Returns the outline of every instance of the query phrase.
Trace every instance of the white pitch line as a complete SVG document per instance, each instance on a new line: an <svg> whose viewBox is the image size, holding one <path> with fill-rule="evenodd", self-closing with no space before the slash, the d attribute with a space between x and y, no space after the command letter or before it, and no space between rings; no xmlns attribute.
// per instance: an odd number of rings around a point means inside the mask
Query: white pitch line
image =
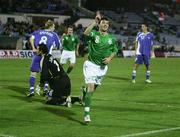
<svg viewBox="0 0 180 137"><path fill-rule="evenodd" d="M150 131L139 133L129 134L125 135L115 136L116 137L132 137L139 136L152 134L165 132L177 130L180 130L180 127L174 127L176 128L172 128L157 130Z"/></svg>
<svg viewBox="0 0 180 137"><path fill-rule="evenodd" d="M11 135L10 135L0 134L0 137L16 137Z"/></svg>

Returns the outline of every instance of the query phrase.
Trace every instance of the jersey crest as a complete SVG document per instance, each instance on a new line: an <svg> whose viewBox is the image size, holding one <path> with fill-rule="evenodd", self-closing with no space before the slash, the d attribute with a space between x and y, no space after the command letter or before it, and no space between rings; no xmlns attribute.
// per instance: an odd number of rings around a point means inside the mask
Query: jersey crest
<svg viewBox="0 0 180 137"><path fill-rule="evenodd" d="M144 39L146 37L143 35L139 37L142 39Z"/></svg>
<svg viewBox="0 0 180 137"><path fill-rule="evenodd" d="M75 41L75 38L73 36L72 41Z"/></svg>
<svg viewBox="0 0 180 137"><path fill-rule="evenodd" d="M68 40L68 37L65 37L66 40Z"/></svg>
<svg viewBox="0 0 180 137"><path fill-rule="evenodd" d="M112 39L109 39L108 42L109 45L113 44L112 43Z"/></svg>

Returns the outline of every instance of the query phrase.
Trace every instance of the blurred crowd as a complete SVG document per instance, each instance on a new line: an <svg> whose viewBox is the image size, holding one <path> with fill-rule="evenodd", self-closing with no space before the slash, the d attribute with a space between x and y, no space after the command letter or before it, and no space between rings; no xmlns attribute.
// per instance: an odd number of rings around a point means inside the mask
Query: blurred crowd
<svg viewBox="0 0 180 137"><path fill-rule="evenodd" d="M13 21L9 22L5 23L7 24L2 24L0 21L0 35L11 37L18 37L22 38L23 45L22 48L25 49L30 49L28 41L29 35L30 34L34 31L39 29L43 29L43 23L42 25L32 24L25 22L16 22ZM123 27L118 30L117 29L112 27L109 31L120 37L119 39L118 37L118 42L119 56L121 56L121 51L124 50L133 50L135 49L134 44L134 40L136 35L139 30L139 27L137 26L132 28L131 26L126 27L128 28L123 28ZM83 34L83 33L85 29L80 23L78 26L74 26L74 31L79 38L80 40L80 49L81 55L85 54L86 53L82 52L87 50L85 40ZM164 37L161 41L161 39L158 39L158 35L157 34L161 32L162 31L156 28L154 31L156 35L156 38L155 40L160 42L162 46L163 47L159 50L168 50L168 43ZM64 21L66 22L59 25L56 22L56 28L55 30L58 34L60 37L66 30L66 28L68 25L67 21Z"/></svg>
<svg viewBox="0 0 180 137"><path fill-rule="evenodd" d="M31 13L44 13L42 14L50 13L64 15L70 15L72 14L72 10L71 9L68 5L67 3L63 2L60 0L27 0L1 0L0 3L0 13L12 13L16 12Z"/></svg>
<svg viewBox="0 0 180 137"><path fill-rule="evenodd" d="M180 36L180 23L178 27L177 23L179 23L172 17L179 12L178 7L179 7L174 0L168 5L167 3L151 3L150 8L144 8L144 11L139 13L133 12L128 12L125 7L119 7L113 10L109 10L105 9L101 10L102 14L108 17L114 21L118 25L112 25L109 31L117 36L118 40L118 45L119 53L120 55L121 50L134 50L134 42L136 34L140 30L139 26L143 21L148 22L150 29L155 35L155 44L163 46L158 50L174 50L173 45L174 44L180 43L180 41L176 41ZM58 25L56 22L56 31L60 37L64 33L66 28L69 24L71 25L79 18L85 16L85 13L80 10L76 8L71 8L66 1L62 0L50 0L52 1L44 0L20 0L22 1L14 0L0 0L0 13L13 13L17 12L28 13L34 13L66 15L70 15L72 18L65 20L63 24ZM11 37L21 37L23 40L23 49L29 49L28 42L28 36L35 30L39 29L43 29L44 24L37 24L33 23L33 24L26 22L16 22L13 20L8 20L7 24L2 24L0 20L0 35ZM80 39L81 45L80 49L86 50L86 44L83 35L85 29L80 23L78 26L74 26L74 32L78 35ZM169 17L171 22L168 22ZM161 19L164 18L164 20Z"/></svg>

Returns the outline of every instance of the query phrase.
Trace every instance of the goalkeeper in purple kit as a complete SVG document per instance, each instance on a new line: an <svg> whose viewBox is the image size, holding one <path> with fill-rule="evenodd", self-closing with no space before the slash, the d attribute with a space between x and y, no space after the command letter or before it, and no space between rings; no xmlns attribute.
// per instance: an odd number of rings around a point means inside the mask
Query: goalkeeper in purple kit
<svg viewBox="0 0 180 137"><path fill-rule="evenodd" d="M31 65L30 70L31 72L29 80L29 92L27 96L29 97L34 96L34 88L36 79L36 75L40 70L40 63L41 57L38 55L37 54L38 45L41 44L45 44L47 46L49 54L51 54L53 49L55 48L59 49L61 44L60 41L59 36L54 32L55 28L55 25L53 21L49 20L45 23L45 29L43 30L38 30L32 33L30 37L30 44L34 53L34 56L33 56ZM45 84L45 91L47 87L48 89L48 84Z"/></svg>
<svg viewBox="0 0 180 137"><path fill-rule="evenodd" d="M150 58L153 53L153 43L154 37L153 33L149 32L148 29L148 25L145 23L144 22L141 26L141 30L143 30L137 34L135 47L136 49L136 55L135 64L133 68L132 77L132 83L136 83L135 78L136 80L136 73L139 66L140 65L144 63L144 64L146 68L146 83L151 83L150 76L150 72L149 68L150 62Z"/></svg>

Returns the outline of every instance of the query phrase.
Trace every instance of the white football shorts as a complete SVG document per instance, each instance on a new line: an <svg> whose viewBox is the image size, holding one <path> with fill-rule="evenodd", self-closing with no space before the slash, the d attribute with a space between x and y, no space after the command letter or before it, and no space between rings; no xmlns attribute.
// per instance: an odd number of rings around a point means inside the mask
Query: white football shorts
<svg viewBox="0 0 180 137"><path fill-rule="evenodd" d="M69 60L71 64L75 64L76 62L76 60L75 51L71 51L63 50L62 55L61 53L60 63L62 64L66 64Z"/></svg>
<svg viewBox="0 0 180 137"><path fill-rule="evenodd" d="M101 85L101 82L104 76L107 72L108 68L108 66L104 66L104 68L103 68L100 66L93 63L89 61L85 61L83 67L83 72L85 80L85 82L86 84L91 83L93 83L97 85Z"/></svg>

